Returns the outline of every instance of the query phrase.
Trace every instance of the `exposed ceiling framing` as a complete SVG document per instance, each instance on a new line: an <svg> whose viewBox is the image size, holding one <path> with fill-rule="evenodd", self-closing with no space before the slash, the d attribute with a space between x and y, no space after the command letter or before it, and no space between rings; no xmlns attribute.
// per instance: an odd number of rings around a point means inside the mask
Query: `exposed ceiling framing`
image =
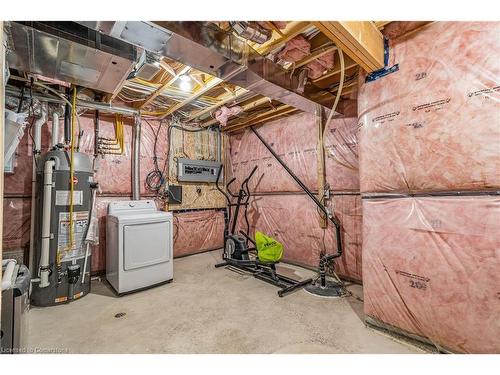
<svg viewBox="0 0 500 375"><path fill-rule="evenodd" d="M160 61L161 71L148 81L136 77L124 81L119 92L107 98L111 102L122 101L127 105L140 110L145 116L164 118L174 114L184 122L197 122L202 126L210 126L218 123L212 115L222 106L239 105L242 109L241 113L229 119L226 130L233 131L249 125L291 114L298 109L289 103L273 100L258 93L207 73L177 61L165 57ZM273 58L291 40L301 34L310 42L310 53L294 63L283 64L283 71L295 74L308 64L340 48L344 51L346 80L341 95L341 102L352 100L352 94L357 90L358 72L360 67L369 72L383 67L383 38L380 32L390 21L340 22L320 22L298 21L287 22L284 27L269 21L260 22L272 33L270 39L262 44L243 40L238 37L241 42L246 43L261 56ZM333 67L323 72L319 77L307 80L305 91L309 97L328 108L331 106L337 92L340 75L340 63L335 52ZM215 22L226 33L232 33L230 25L226 22ZM182 84L189 79L189 88Z"/></svg>
<svg viewBox="0 0 500 375"><path fill-rule="evenodd" d="M320 22L315 22L316 27L364 69L368 72L374 71L384 67L384 43L382 34L373 22L365 21L322 21Z"/></svg>

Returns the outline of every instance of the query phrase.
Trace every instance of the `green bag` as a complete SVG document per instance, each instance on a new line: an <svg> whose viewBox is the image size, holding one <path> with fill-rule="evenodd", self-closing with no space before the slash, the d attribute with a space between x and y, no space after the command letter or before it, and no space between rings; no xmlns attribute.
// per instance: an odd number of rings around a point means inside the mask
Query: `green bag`
<svg viewBox="0 0 500 375"><path fill-rule="evenodd" d="M263 232L255 231L255 239L258 258L261 262L275 262L279 261L282 257L283 253L283 245L274 239L262 233Z"/></svg>

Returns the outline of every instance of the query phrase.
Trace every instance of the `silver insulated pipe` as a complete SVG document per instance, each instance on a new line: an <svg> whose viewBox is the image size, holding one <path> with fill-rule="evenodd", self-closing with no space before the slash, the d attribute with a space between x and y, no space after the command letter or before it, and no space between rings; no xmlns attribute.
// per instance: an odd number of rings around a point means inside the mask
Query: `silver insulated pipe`
<svg viewBox="0 0 500 375"><path fill-rule="evenodd" d="M141 131L141 119L139 115L135 115L134 118L134 123L132 135L133 152L132 165L132 200L140 200L140 153Z"/></svg>
<svg viewBox="0 0 500 375"><path fill-rule="evenodd" d="M249 22L243 21L230 21L230 24L233 30L239 35L244 38L257 43L262 44L269 40L271 36L271 31L265 29L258 26L254 24L252 26Z"/></svg>

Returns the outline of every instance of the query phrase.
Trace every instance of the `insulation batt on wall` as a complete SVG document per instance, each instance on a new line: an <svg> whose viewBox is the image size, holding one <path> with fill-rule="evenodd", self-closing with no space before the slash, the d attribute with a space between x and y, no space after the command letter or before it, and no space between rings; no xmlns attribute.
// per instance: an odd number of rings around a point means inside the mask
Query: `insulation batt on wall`
<svg viewBox="0 0 500 375"><path fill-rule="evenodd" d="M250 130L230 135L229 144L229 178L236 177L235 189L257 164L258 168L250 183L250 190L255 194L248 215L251 226L251 235L256 229L273 236L285 245L284 259L295 263L317 268L321 251L325 250L329 253L336 251L333 240L334 230L330 227L324 232L319 226L319 215L313 202L302 193L301 189ZM344 277L361 282L361 207L360 203L357 152L357 118L332 119L325 134L326 156L326 179L333 192L333 199L327 203L339 218L343 226L344 254L336 263L336 271ZM301 113L272 121L258 128L259 132L310 190L317 191L317 157L318 125L314 116L306 113ZM326 238L323 246L323 234Z"/></svg>
<svg viewBox="0 0 500 375"><path fill-rule="evenodd" d="M224 222L223 211L219 210L203 210L205 211L179 212L174 213L174 255L176 257L223 247L223 240Z"/></svg>
<svg viewBox="0 0 500 375"><path fill-rule="evenodd" d="M30 220L31 198L5 198L3 201L3 209L5 220L3 222L3 247L4 251L11 250L16 250L25 248L29 244L30 230Z"/></svg>
<svg viewBox="0 0 500 375"><path fill-rule="evenodd" d="M390 66L399 63L399 70L373 82L360 82L358 102L358 111L360 118L360 174L361 192L411 192L496 189L500 187L499 127L500 109L500 66L498 62L500 58L500 23L490 22L438 22L423 27L417 32L390 42Z"/></svg>
<svg viewBox="0 0 500 375"><path fill-rule="evenodd" d="M317 190L317 149L318 127L314 116L306 113L301 113L273 121L258 128L259 132L310 190ZM269 152L256 136L249 129L230 136L230 146L228 158L230 160L229 171L230 177L236 177L235 187L245 179L255 165L259 166L249 185L252 192L299 192L301 189ZM331 121L325 135L326 157L326 177L331 189L335 191L359 191L358 161L357 146L357 118L347 118L345 119L335 119Z"/></svg>
<svg viewBox="0 0 500 375"><path fill-rule="evenodd" d="M498 353L500 349L500 240L498 225L500 221L500 197L427 197L417 198L363 200L363 262L364 306L366 315L410 333L429 339L432 343L452 351L467 353Z"/></svg>
<svg viewBox="0 0 500 375"><path fill-rule="evenodd" d="M318 212L315 205L308 196L301 194L289 194L287 195L271 195L255 196L251 198L248 213L248 217L250 224L250 234L254 234L256 230L266 233L280 242L284 245L284 260L300 265L316 268L321 255L325 253L330 254L336 252L335 243L335 231L331 228L324 230L318 226ZM342 225L342 237L344 248L344 253L341 258L335 261L335 270L340 276L360 282L362 278L361 242L361 225L362 221L361 208L361 199L359 195L341 195L334 196L328 207L334 210ZM244 219L240 218L239 226L241 230L245 228Z"/></svg>
<svg viewBox="0 0 500 375"><path fill-rule="evenodd" d="M500 129L499 125L500 41L500 23L474 22L439 22L426 25L415 32L391 41L391 66L398 62L400 70L372 82L362 83L358 99L360 119L360 180L363 196L363 266L365 313L369 321L387 328L426 339L441 348L455 352L476 353L500 352L499 298L500 232L500 201L495 192L500 186ZM409 193L419 193L423 198L400 197ZM467 196L452 197L459 191L467 191ZM385 195L378 199L365 199L376 195Z"/></svg>

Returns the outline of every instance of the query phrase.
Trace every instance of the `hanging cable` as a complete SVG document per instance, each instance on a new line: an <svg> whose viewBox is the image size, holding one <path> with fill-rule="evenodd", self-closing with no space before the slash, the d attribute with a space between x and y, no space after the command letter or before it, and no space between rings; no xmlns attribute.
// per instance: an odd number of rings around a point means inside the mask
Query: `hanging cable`
<svg viewBox="0 0 500 375"><path fill-rule="evenodd" d="M339 86L337 91L335 100L330 112L329 116L326 122L323 131L324 133L328 126L328 125L332 118L336 110L338 103L340 99L344 83L345 73L345 63L343 53L341 48L338 48L338 52L340 63L340 77Z"/></svg>
<svg viewBox="0 0 500 375"><path fill-rule="evenodd" d="M158 192L165 181L164 176L165 165L167 164L167 159L165 159L163 170L160 169L158 164L157 147L158 139L160 131L161 131L162 121L160 121L158 128L156 132L151 124L145 119L144 119L150 128L152 133L154 137L153 152L153 163L154 169L148 173L145 180L147 188L151 191Z"/></svg>

